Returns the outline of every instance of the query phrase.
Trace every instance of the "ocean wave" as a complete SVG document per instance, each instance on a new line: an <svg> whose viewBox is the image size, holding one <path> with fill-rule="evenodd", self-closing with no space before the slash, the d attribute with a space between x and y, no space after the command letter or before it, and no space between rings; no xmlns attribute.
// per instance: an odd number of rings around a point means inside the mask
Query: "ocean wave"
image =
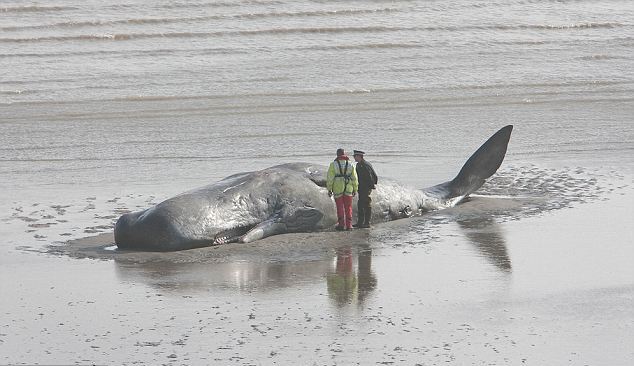
<svg viewBox="0 0 634 366"><path fill-rule="evenodd" d="M512 31L523 30L564 30L587 29L616 28L625 26L624 24L616 22L587 22L583 23L559 24L502 24L480 25L447 26L437 26L415 28L418 30L433 31L438 31L459 32L464 31L487 30Z"/></svg>
<svg viewBox="0 0 634 366"><path fill-rule="evenodd" d="M330 45L310 46L298 48L298 49L303 50L315 50L322 51L335 50L376 49L400 49L417 48L421 48L425 45L414 43L398 43L384 42L382 43L366 43L360 44L338 45Z"/></svg>
<svg viewBox="0 0 634 366"><path fill-rule="evenodd" d="M51 36L27 38L0 38L0 43L24 43L54 41L119 41L154 38L199 38L214 37L236 35L266 35L303 34L312 33L316 34L349 33L360 33L391 32L414 29L408 28L377 26L366 26L364 27L319 27L281 28L250 30L226 31L204 32L179 32L157 33L135 33L113 34L93 34L66 36Z"/></svg>
<svg viewBox="0 0 634 366"><path fill-rule="evenodd" d="M111 102L146 102L167 101L239 99L244 98L283 98L308 97L315 98L336 96L369 94L380 95L400 94L400 96L388 96L393 109L412 108L412 102L430 107L436 106L440 107L490 104L509 105L529 103L566 103L600 101L610 101L627 102L634 99L630 96L634 82L627 80L595 80L589 79L570 82L556 82L469 84L427 88L414 87L357 89L328 89L309 91L252 92L239 94L161 95L130 95L117 97L92 99L19 101L0 104L1 105L85 104ZM490 90L490 94L480 96L476 99L465 100L462 96L443 98L428 98L429 93L444 95L453 95L458 91L469 93ZM0 85L7 85L6 88L14 88L14 85L30 84L34 81L2 80ZM553 96L566 95L577 90L582 90L585 97L571 98L553 98ZM619 96L604 97L605 87L618 87ZM61 82L73 82L77 79L52 79L36 81L36 83ZM528 95L538 98L529 100L521 97L526 95L526 89L532 89ZM313 107L318 106L317 102L304 105ZM65 117L72 118L85 116L81 114ZM129 84L118 84L115 88L124 87ZM207 107L202 110L211 110L215 107ZM245 79L244 82L251 82L255 80ZM335 105L328 105L333 108L339 108ZM236 113L245 113L243 109ZM398 103L392 101L397 97ZM98 89L104 86L94 86ZM254 110L259 105L253 105ZM266 81L272 79L260 79ZM500 90L504 91L500 96ZM287 107L293 107L285 103Z"/></svg>
<svg viewBox="0 0 634 366"><path fill-rule="evenodd" d="M276 0L243 0L239 1L227 1L205 2L178 2L170 4L161 5L160 7L166 9L180 9L203 8L238 7L260 5L268 6L269 5L282 5L286 4L282 1Z"/></svg>
<svg viewBox="0 0 634 366"><path fill-rule="evenodd" d="M594 54L594 55L578 57L577 59L583 61L594 61L609 60L628 59L632 59L632 57L617 56L604 54Z"/></svg>
<svg viewBox="0 0 634 366"><path fill-rule="evenodd" d="M455 26L419 27L377 26L352 26L330 27L304 27L282 28L254 29L206 32L125 33L115 34L89 34L66 36L50 36L26 38L0 38L0 43L21 43L55 41L93 41L108 40L121 41L152 38L199 38L229 36L235 35L244 36L298 34L312 34L367 33L397 32L402 31L430 32L434 31L455 32L481 30L515 31L520 30L565 30L611 28L625 27L620 23L608 22L604 23L584 23L557 25L479 25Z"/></svg>
<svg viewBox="0 0 634 366"><path fill-rule="evenodd" d="M221 8L233 8L253 6L267 6L284 5L286 2L279 0L241 0L239 1L225 1L203 2L190 2L186 1L176 2L172 2L165 4L152 4L152 8L157 9L177 10L180 9L201 9L210 8L214 9ZM138 9L141 5L132 3L121 3L117 4L107 5L102 8L104 9L111 10L121 10ZM147 5L143 4L144 8Z"/></svg>
<svg viewBox="0 0 634 366"><path fill-rule="evenodd" d="M168 156L153 156L121 157L113 157L109 158L101 157L94 157L96 158L87 157L51 158L31 159L27 158L13 159L0 158L0 162L26 163L45 162L51 163L60 162L83 161L81 162L116 161L128 161L132 160L139 161L170 160L231 160L231 157L215 156L196 156L192 155L184 156ZM49 168L52 170L59 170L56 168Z"/></svg>
<svg viewBox="0 0 634 366"><path fill-rule="evenodd" d="M110 57L114 56L137 57L151 57L171 55L181 53L185 53L191 55L209 55L220 54L224 55L233 54L244 54L248 52L246 49L234 48L190 48L186 49L174 48L167 48L165 49L155 49L145 50L141 49L116 51L108 50L78 51L71 52L67 51L57 52L27 53L16 53L0 54L0 59L5 58L9 58L32 57L36 58L59 57L106 56ZM0 80L0 85L3 83Z"/></svg>
<svg viewBox="0 0 634 366"><path fill-rule="evenodd" d="M165 18L134 18L104 21L100 20L88 21L70 21L47 24L40 24L24 26L16 26L0 27L0 30L7 31L16 31L42 29L69 28L76 28L106 26L121 25L141 25L166 24L196 22L201 22L213 20L231 20L250 19L255 20L269 18L315 17L336 16L344 16L383 13L398 11L396 8L379 8L377 9L359 9L310 11L288 12L272 12L218 15L191 17Z"/></svg>
<svg viewBox="0 0 634 366"><path fill-rule="evenodd" d="M0 12L5 13L13 13L36 12L54 12L59 11L76 10L80 8L69 6L53 6L31 5L26 6L1 7L0 8Z"/></svg>
<svg viewBox="0 0 634 366"><path fill-rule="evenodd" d="M578 29L587 29L610 28L616 28L624 26L623 24L615 22L600 22L596 23L590 22L584 23L576 23L568 24L550 25L546 24L542 25L528 25L492 26L492 29L509 30L521 30L525 29L544 30L555 30Z"/></svg>

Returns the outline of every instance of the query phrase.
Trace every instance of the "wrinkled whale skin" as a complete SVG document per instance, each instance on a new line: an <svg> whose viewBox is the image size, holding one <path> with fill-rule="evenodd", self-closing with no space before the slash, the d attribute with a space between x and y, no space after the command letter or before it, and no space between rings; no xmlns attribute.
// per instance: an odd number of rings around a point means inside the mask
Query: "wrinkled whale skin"
<svg viewBox="0 0 634 366"><path fill-rule="evenodd" d="M209 185L180 194L143 211L124 214L117 221L114 232L116 243L119 249L154 251L175 251L239 241L249 242L273 235L287 233L331 230L337 222L335 206L325 187L326 166L303 163L288 163L256 171L236 174ZM482 145L467 161L453 180L421 190L404 186L395 181L381 177L376 189L372 194L373 222L387 221L421 214L426 211L453 206L480 187L500 166L505 156L513 126L508 125L497 132Z"/></svg>

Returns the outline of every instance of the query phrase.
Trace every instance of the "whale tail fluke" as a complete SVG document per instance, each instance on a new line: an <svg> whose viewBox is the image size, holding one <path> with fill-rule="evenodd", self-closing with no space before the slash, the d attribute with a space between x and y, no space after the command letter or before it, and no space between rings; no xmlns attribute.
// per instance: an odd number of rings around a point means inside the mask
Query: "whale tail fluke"
<svg viewBox="0 0 634 366"><path fill-rule="evenodd" d="M466 162L456 177L452 180L424 190L436 197L444 199L452 199L458 197L464 198L478 189L484 184L485 180L494 174L500 166L505 156L513 127L513 125L507 125L499 130L484 143Z"/></svg>

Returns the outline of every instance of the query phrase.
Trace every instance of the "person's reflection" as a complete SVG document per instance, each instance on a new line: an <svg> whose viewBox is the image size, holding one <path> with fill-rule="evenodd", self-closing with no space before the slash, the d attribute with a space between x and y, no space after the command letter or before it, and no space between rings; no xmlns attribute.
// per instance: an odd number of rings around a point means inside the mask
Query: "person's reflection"
<svg viewBox="0 0 634 366"><path fill-rule="evenodd" d="M495 221L489 217L473 217L471 218L456 220L460 227L464 230L467 237L479 252L489 261L499 269L504 272L511 272L512 267L510 258L507 251L505 239L499 227Z"/></svg>
<svg viewBox="0 0 634 366"><path fill-rule="evenodd" d="M358 248L358 287L359 305L361 305L377 286L377 279L371 268L372 256L372 251L368 244Z"/></svg>
<svg viewBox="0 0 634 366"><path fill-rule="evenodd" d="M357 265L356 270L354 264L354 252L352 247L348 246L337 249L334 267L327 276L327 287L329 296L339 308L356 302L360 307L375 288L377 283L376 277L371 269L371 262L372 252L368 245L356 247L357 253Z"/></svg>

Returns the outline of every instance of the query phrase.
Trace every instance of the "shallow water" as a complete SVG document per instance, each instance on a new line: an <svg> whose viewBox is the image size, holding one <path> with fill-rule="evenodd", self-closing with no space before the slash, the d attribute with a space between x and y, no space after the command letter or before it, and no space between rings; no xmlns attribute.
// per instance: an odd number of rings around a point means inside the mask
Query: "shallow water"
<svg viewBox="0 0 634 366"><path fill-rule="evenodd" d="M86 2L59 1L49 4L0 3L0 187L0 363L195 364L287 364L301 358L316 364L394 363L399 364L632 364L634 277L630 263L633 257L634 89L632 37L634 5L628 1L462 1L458 3L431 1L312 1ZM244 246L233 245L168 254L112 252L112 225L121 213L146 208L171 196L236 173L292 161L328 163L337 147L365 150L379 174L422 189L452 178L472 152L500 127L515 125L506 160L496 175L464 205L416 218L381 224L366 232L283 235Z"/></svg>
<svg viewBox="0 0 634 366"><path fill-rule="evenodd" d="M6 102L18 102L166 98L260 94L275 96L283 94L389 90L425 90L437 96L440 89L446 96L487 94L499 88L509 95L532 88L540 95L551 95L559 89L589 89L590 95L596 87L607 89L613 98L631 97L632 59L632 3L620 0L543 2L539 1L492 2L473 0L450 3L434 1L337 1L207 1L191 3L166 1L87 2L81 3L61 0L50 6L3 2L0 16L3 69L2 90Z"/></svg>

